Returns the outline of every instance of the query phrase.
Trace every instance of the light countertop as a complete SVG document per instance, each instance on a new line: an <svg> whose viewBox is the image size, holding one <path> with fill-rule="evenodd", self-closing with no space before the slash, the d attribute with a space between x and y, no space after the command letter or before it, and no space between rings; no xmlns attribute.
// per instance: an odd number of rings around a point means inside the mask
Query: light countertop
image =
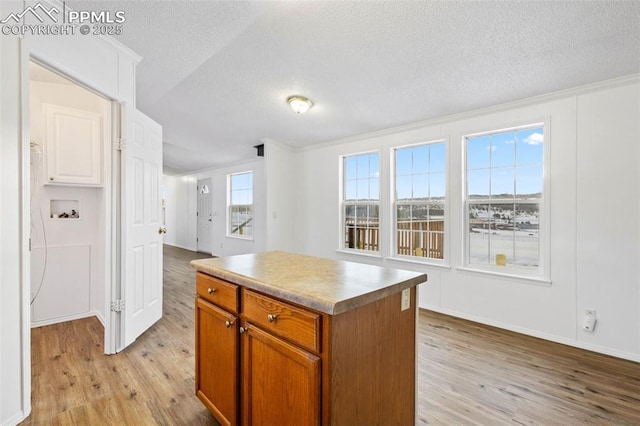
<svg viewBox="0 0 640 426"><path fill-rule="evenodd" d="M427 274L350 262L333 260L278 251L207 259L192 260L191 264L196 270L257 291L331 315L335 315L375 301L427 281Z"/></svg>

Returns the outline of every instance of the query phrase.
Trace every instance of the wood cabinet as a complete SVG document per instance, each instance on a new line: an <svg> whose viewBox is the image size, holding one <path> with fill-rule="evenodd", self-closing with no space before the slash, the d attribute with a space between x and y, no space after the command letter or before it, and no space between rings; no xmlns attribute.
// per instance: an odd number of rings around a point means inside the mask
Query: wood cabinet
<svg viewBox="0 0 640 426"><path fill-rule="evenodd" d="M222 425L237 425L238 409L238 401L239 343L238 338L239 322L237 317L216 307L202 298L198 298L196 304L196 376L196 393L199 398L215 416Z"/></svg>
<svg viewBox="0 0 640 426"><path fill-rule="evenodd" d="M197 272L196 331L196 394L221 424L251 426L269 425L292 426L412 425L415 421L416 351L415 341L416 321L416 288L408 288L410 305L403 303L400 291L336 314L328 314L297 303L199 272Z"/></svg>
<svg viewBox="0 0 640 426"><path fill-rule="evenodd" d="M244 426L275 425L320 426L321 388L321 358L287 342L249 323L243 325L242 350L242 396L242 422Z"/></svg>
<svg viewBox="0 0 640 426"><path fill-rule="evenodd" d="M46 165L47 171L45 183L54 184L98 186L102 186L103 152L103 120L100 114L75 109L51 104L44 104L45 112Z"/></svg>

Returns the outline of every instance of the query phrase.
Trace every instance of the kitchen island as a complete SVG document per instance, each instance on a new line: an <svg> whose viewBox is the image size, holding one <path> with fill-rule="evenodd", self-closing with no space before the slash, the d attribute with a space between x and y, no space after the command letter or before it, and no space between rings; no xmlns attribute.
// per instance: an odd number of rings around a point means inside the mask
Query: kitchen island
<svg viewBox="0 0 640 426"><path fill-rule="evenodd" d="M222 425L413 425L415 421L416 381L416 286L427 279L425 274L350 262L337 261L282 252L261 253L191 261L196 271L196 394Z"/></svg>

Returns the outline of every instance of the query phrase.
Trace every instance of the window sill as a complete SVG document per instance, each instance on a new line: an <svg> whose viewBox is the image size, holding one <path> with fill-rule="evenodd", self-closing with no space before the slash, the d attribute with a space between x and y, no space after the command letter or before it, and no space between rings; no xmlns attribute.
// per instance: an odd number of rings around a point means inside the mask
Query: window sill
<svg viewBox="0 0 640 426"><path fill-rule="evenodd" d="M226 235L226 238L241 240L246 241L254 241L254 240L253 236L248 236L230 235Z"/></svg>
<svg viewBox="0 0 640 426"><path fill-rule="evenodd" d="M443 262L435 262L428 259L421 260L419 257L414 259L410 257L388 257L387 260L391 262L403 263L408 264L417 265L421 265L426 267L449 271L451 270L451 266Z"/></svg>
<svg viewBox="0 0 640 426"><path fill-rule="evenodd" d="M375 252L363 250L359 250L353 249L354 250L344 249L338 249L337 248L336 253L341 254L351 255L372 258L377 259L381 259L383 258L380 252Z"/></svg>
<svg viewBox="0 0 640 426"><path fill-rule="evenodd" d="M540 276L532 275L523 275L513 274L496 271L480 269L476 269L467 267L458 267L454 269L463 273L482 276L490 277L519 282L525 284L537 285L539 286L550 287L552 283L550 280Z"/></svg>

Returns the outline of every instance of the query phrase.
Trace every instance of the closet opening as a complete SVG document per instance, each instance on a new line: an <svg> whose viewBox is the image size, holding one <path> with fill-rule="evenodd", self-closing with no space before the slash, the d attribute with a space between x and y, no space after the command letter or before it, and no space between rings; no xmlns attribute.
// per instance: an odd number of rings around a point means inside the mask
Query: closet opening
<svg viewBox="0 0 640 426"><path fill-rule="evenodd" d="M112 154L111 145L113 128L112 117L112 101L94 92L31 59L29 63L29 90L30 216L31 277L30 288L31 328L95 316L104 327L106 352L109 332L112 266Z"/></svg>

